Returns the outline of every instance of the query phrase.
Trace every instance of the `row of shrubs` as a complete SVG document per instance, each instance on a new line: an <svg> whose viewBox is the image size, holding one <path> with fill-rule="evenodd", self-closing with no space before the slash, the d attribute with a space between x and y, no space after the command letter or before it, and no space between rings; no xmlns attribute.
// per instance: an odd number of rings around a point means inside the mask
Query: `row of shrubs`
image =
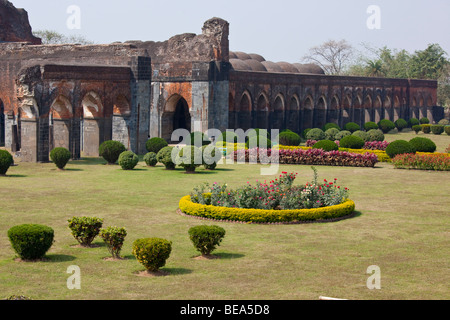
<svg viewBox="0 0 450 320"><path fill-rule="evenodd" d="M392 160L392 162L397 169L412 169L423 170L446 171L450 171L450 157L443 154L417 154L407 153L405 154L399 154L395 156Z"/></svg>
<svg viewBox="0 0 450 320"><path fill-rule="evenodd" d="M444 132L448 135L450 135L450 125L443 125L439 124L435 125L425 124L421 124L423 125L416 125L412 127L412 129L417 135L420 131L426 134L430 134L431 133L436 135L440 135L444 133Z"/></svg>
<svg viewBox="0 0 450 320"><path fill-rule="evenodd" d="M421 137L416 137L409 141L403 140L397 140L390 143L386 149L386 153L388 154L391 159L398 155L403 154L414 154L417 152L434 153L437 148L436 144L431 140L427 138Z"/></svg>
<svg viewBox="0 0 450 320"><path fill-rule="evenodd" d="M12 227L8 231L8 237L12 247L21 259L27 261L32 261L41 260L51 247L54 242L54 231L51 227L35 224L24 224ZM94 239L99 235L106 244L113 258L121 258L120 254L127 232L124 228L113 227L103 228L103 219L92 217L74 217L68 220L71 233L80 245L86 247L90 247ZM157 238L144 238L134 241L132 248L132 253L140 263L144 265L147 270L151 271L155 271L164 266L171 252L172 243L168 240ZM210 255L213 250L220 244L225 235L225 231L222 227L214 226L203 225L190 228L188 232L189 237L197 251L204 255Z"/></svg>

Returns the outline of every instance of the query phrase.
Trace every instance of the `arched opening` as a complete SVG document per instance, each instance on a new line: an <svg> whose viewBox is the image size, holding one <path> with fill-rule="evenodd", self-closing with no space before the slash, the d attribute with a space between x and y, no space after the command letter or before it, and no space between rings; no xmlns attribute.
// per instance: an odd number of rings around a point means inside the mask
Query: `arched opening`
<svg viewBox="0 0 450 320"><path fill-rule="evenodd" d="M327 122L327 105L324 97L323 96L318 99L316 108L314 109L313 126L315 128L323 128Z"/></svg>
<svg viewBox="0 0 450 320"><path fill-rule="evenodd" d="M341 127L345 127L346 124L350 122L351 122L351 97L348 93L343 100L342 106L341 121Z"/></svg>
<svg viewBox="0 0 450 320"><path fill-rule="evenodd" d="M384 101L384 119L392 120L392 109L391 100L387 95Z"/></svg>
<svg viewBox="0 0 450 320"><path fill-rule="evenodd" d="M285 110L284 103L284 99L282 95L278 95L275 100L274 103L272 111L270 117L270 124L271 122L270 128L273 129L277 129L281 131L284 127L284 108Z"/></svg>
<svg viewBox="0 0 450 320"><path fill-rule="evenodd" d="M375 99L373 109L374 107L374 122L377 123L381 120L382 120L382 101L380 96L378 95Z"/></svg>
<svg viewBox="0 0 450 320"><path fill-rule="evenodd" d="M129 151L130 149L130 128L128 123L131 112L130 105L128 99L122 94L117 96L114 100L113 110L112 129L112 140L121 142Z"/></svg>
<svg viewBox="0 0 450 320"><path fill-rule="evenodd" d="M180 129L184 129L190 132L191 130L191 117L188 104L186 100L181 96L177 94L173 94L167 101L164 108L163 114L161 118L161 137L170 143L180 141L172 141L172 134L175 130Z"/></svg>
<svg viewBox="0 0 450 320"><path fill-rule="evenodd" d="M299 133L299 126L300 118L299 120L300 109L299 100L298 98L295 94L290 100L286 114L286 119L287 129Z"/></svg>
<svg viewBox="0 0 450 320"><path fill-rule="evenodd" d="M51 105L49 115L49 148L50 152L53 148L62 147L71 150L70 145L70 120L73 116L72 110L72 106L70 102L66 97L62 96L58 96Z"/></svg>
<svg viewBox="0 0 450 320"><path fill-rule="evenodd" d="M103 123L102 121L104 117L103 106L100 96L94 92L88 92L82 100L83 118L81 122L81 138L82 136L81 149L85 156L90 156L95 157L99 156L98 150L100 145L103 141Z"/></svg>
<svg viewBox="0 0 450 320"><path fill-rule="evenodd" d="M339 98L336 96L334 96L331 101L329 110L328 111L328 117L327 122L339 124L339 107L340 103L339 102Z"/></svg>
<svg viewBox="0 0 450 320"><path fill-rule="evenodd" d="M5 120L4 109L4 105L1 99L0 100L0 147L4 147L5 145Z"/></svg>
<svg viewBox="0 0 450 320"><path fill-rule="evenodd" d="M302 119L299 119L302 121L301 130L310 129L308 128L313 128L313 108L314 110L313 100L311 96L308 96L305 100L303 104L303 115Z"/></svg>
<svg viewBox="0 0 450 320"><path fill-rule="evenodd" d="M268 127L269 105L268 100L264 94L261 94L258 99L257 102L256 115L256 119L255 128L268 129L269 125Z"/></svg>
<svg viewBox="0 0 450 320"><path fill-rule="evenodd" d="M363 110L364 108L364 115L362 124L366 123L371 121L371 112L370 112L372 108L372 100L370 96L368 95L367 95L364 101Z"/></svg>
<svg viewBox="0 0 450 320"><path fill-rule="evenodd" d="M252 113L251 115L252 106L250 94L248 92L244 92L240 100L238 111L236 115L237 119L237 126L239 126L235 129L241 129L245 131L246 131L251 128L252 124Z"/></svg>
<svg viewBox="0 0 450 320"><path fill-rule="evenodd" d="M36 162L39 160L38 155L38 134L39 128L38 126L39 110L36 100L33 98L28 98L22 101L18 110L17 123L17 144L22 153L22 161L27 162ZM45 149L46 147L41 148Z"/></svg>
<svg viewBox="0 0 450 320"><path fill-rule="evenodd" d="M433 118L433 100L431 96L427 99L426 105L427 115L427 117L430 121L432 123L434 119Z"/></svg>
<svg viewBox="0 0 450 320"><path fill-rule="evenodd" d="M397 121L401 116L401 106L400 101L398 97L399 96L395 96L394 100L393 113L393 121Z"/></svg>
<svg viewBox="0 0 450 320"><path fill-rule="evenodd" d="M421 96L419 102L419 108L420 114L420 118L426 117L427 115L426 108L424 103L424 99L423 96Z"/></svg>
<svg viewBox="0 0 450 320"><path fill-rule="evenodd" d="M360 94L356 96L353 107L353 121L362 127L363 123L362 124L363 116L364 115L365 116L366 115L362 113L364 112L365 114L365 108L363 108L362 103L362 97Z"/></svg>

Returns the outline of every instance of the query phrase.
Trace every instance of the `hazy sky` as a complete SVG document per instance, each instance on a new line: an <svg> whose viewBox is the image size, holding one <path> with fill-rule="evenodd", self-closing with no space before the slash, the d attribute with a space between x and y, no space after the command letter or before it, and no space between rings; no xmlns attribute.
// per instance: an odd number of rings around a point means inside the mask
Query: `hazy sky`
<svg viewBox="0 0 450 320"><path fill-rule="evenodd" d="M429 43L439 43L450 55L450 0L345 0L341 1L325 0L296 1L292 0L230 0L226 1L184 0L159 1L147 0L57 0L10 0L16 7L27 9L33 30L51 29L66 34L80 34L97 43L110 43L115 41L142 40L164 41L177 34L186 33L200 33L204 22L213 17L221 17L230 23L230 50L262 54L267 60L278 61L299 62L309 49L330 39L338 40L345 39L357 49L362 49L361 43L366 43L373 47L381 47L386 46L393 49L405 49L410 52L425 49ZM81 24L79 30L69 30L66 23L70 15L66 9L73 4L80 8ZM372 15L366 12L369 5L377 5L380 9L381 29L370 30L367 26L367 20Z"/></svg>

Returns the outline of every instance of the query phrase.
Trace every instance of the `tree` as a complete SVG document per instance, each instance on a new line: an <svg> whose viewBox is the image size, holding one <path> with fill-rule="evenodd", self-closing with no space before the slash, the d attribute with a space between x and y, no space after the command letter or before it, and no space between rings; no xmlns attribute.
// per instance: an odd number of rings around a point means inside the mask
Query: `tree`
<svg viewBox="0 0 450 320"><path fill-rule="evenodd" d="M83 44L81 45L93 44L94 42L87 40L84 36L80 35L71 35L67 36L53 30L38 30L33 32L33 35L42 39L42 44Z"/></svg>
<svg viewBox="0 0 450 320"><path fill-rule="evenodd" d="M414 78L436 80L441 76L446 68L450 63L446 58L446 52L441 48L439 44L430 44L425 50L421 51L416 51L411 60L411 71Z"/></svg>
<svg viewBox="0 0 450 320"><path fill-rule="evenodd" d="M380 60L369 60L367 61L366 70L366 75L370 77L380 77L384 76L383 65L382 61Z"/></svg>
<svg viewBox="0 0 450 320"><path fill-rule="evenodd" d="M352 56L352 52L353 48L346 40L334 41L336 40L330 40L319 46L316 46L310 49L308 54L303 57L303 62L315 63L322 67L326 74L333 75L338 75L343 74L344 70L347 66L350 61Z"/></svg>

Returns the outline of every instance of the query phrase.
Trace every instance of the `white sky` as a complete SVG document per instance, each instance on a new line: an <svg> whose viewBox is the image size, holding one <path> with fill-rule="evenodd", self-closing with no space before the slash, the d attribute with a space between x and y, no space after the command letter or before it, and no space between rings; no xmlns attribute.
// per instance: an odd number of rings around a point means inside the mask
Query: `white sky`
<svg viewBox="0 0 450 320"><path fill-rule="evenodd" d="M64 34L80 34L97 43L110 43L115 41L142 40L164 41L177 34L186 33L200 34L204 21L214 17L221 17L230 23L230 50L262 54L267 60L278 61L299 62L309 49L330 39L338 40L345 39L357 49L362 49L362 42L374 47L386 46L392 49L405 49L410 52L425 49L429 43L438 43L450 55L450 0L444 0L311 0L307 1L281 0L230 0L226 1L188 0L155 1L151 0L52 0L9 0L18 8L27 9L33 30L51 29ZM381 30L370 30L365 23L370 15L366 12L369 5L378 5L381 10ZM71 5L77 5L81 10L81 30L68 30L66 23L69 17L66 9Z"/></svg>

